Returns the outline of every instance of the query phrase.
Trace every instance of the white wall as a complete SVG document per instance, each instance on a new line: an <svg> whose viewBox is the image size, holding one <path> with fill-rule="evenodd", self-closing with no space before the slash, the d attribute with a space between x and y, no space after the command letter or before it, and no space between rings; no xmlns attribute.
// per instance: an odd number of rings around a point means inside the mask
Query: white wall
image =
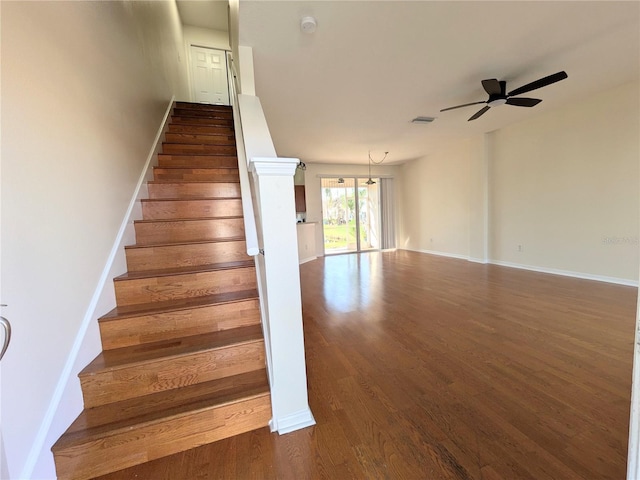
<svg viewBox="0 0 640 480"><path fill-rule="evenodd" d="M184 25L183 28L184 40L187 50L189 45L193 45L224 50L230 50L229 32L224 31L209 29L188 25Z"/></svg>
<svg viewBox="0 0 640 480"><path fill-rule="evenodd" d="M468 140L454 145L448 149L425 158L406 163L402 167L402 176L404 181L403 198L403 237L399 243L400 248L421 251L436 252L453 256L469 256L470 228L471 170L476 152L474 148L478 142Z"/></svg>
<svg viewBox="0 0 640 480"><path fill-rule="evenodd" d="M52 424L69 423L83 403L80 397L53 406L54 393L68 388L62 371L77 358L90 360L100 350L95 319L106 311L89 311L103 269L156 133L172 95L180 99L187 99L187 80L184 65L182 33L175 2L1 2L2 105L2 206L1 299L9 305L3 312L13 321L13 342L2 363L2 433L10 478L52 478L54 474L49 445L51 414L56 413ZM81 337L84 318L93 319L85 339ZM81 343L79 352L71 351L77 336ZM72 372L71 382L78 389L77 370Z"/></svg>
<svg viewBox="0 0 640 480"><path fill-rule="evenodd" d="M491 259L498 261L624 279L638 279L638 194L640 139L639 90L636 82L612 90L493 133L491 160Z"/></svg>
<svg viewBox="0 0 640 480"><path fill-rule="evenodd" d="M631 284L638 279L639 189L640 125L638 83L631 83L531 118L512 126L452 146L447 150L406 164L401 168L405 186L400 247L482 260L482 251L487 249L490 262Z"/></svg>
<svg viewBox="0 0 640 480"><path fill-rule="evenodd" d="M323 176L368 177L368 165L336 164L314 164L306 163L307 168L304 175L305 185L306 204L307 208L306 217L306 222L317 222L322 225L321 179ZM394 189L396 193L396 218L399 218L402 208L402 198L398 193L404 189L400 172L401 166L385 164L373 166L371 173L373 177L380 176L386 176L393 177L395 182ZM316 252L318 256L324 256L323 245L322 228L316 228ZM290 194L294 195L293 190ZM397 228L399 228L399 221Z"/></svg>

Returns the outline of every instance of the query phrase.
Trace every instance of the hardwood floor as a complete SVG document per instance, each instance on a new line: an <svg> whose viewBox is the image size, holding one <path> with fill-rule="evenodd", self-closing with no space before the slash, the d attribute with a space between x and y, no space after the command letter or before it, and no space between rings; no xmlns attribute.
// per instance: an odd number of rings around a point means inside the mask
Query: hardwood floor
<svg viewBox="0 0 640 480"><path fill-rule="evenodd" d="M310 404L318 425L280 437L264 428L105 476L100 480L145 479L370 479L621 479L625 477L633 339L637 289L402 251L328 257L301 265L301 276Z"/></svg>

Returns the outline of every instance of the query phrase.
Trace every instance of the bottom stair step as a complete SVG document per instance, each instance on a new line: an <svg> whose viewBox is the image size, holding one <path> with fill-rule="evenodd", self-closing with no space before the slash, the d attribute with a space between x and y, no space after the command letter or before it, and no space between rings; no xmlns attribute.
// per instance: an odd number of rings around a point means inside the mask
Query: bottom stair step
<svg viewBox="0 0 640 480"><path fill-rule="evenodd" d="M155 392L169 390L261 369L265 364L265 348L260 324L180 338L104 351L80 372L79 376L83 393L85 407L89 408Z"/></svg>
<svg viewBox="0 0 640 480"><path fill-rule="evenodd" d="M128 400L84 410L53 447L58 479L88 479L132 466L266 426L271 418L270 394L265 369L248 373Z"/></svg>

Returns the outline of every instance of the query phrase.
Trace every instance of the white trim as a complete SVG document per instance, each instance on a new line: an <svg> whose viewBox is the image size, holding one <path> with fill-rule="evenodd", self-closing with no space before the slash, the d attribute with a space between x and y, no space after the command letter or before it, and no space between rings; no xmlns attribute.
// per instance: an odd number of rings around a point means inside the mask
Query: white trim
<svg viewBox="0 0 640 480"><path fill-rule="evenodd" d="M632 280L615 277L611 277L558 269L519 264L508 262L489 260L488 263L496 265L543 273L558 275L582 279L591 280L628 286L638 287L639 284L637 280Z"/></svg>
<svg viewBox="0 0 640 480"><path fill-rule="evenodd" d="M489 263L489 261L488 260L484 258L480 258L468 257L468 259L467 260L474 263L485 264Z"/></svg>
<svg viewBox="0 0 640 480"><path fill-rule="evenodd" d="M278 419L274 417L269 423L272 432L277 431L281 435L293 432L316 424L315 420L310 409L307 407L306 409L290 414Z"/></svg>
<svg viewBox="0 0 640 480"><path fill-rule="evenodd" d="M237 86L236 82L237 76L231 55L227 53L228 65L228 81L230 93L230 100L232 108L234 121L234 132L235 134L242 202L243 216L247 254L250 256L255 256L259 254L259 245L257 233L256 221L248 169L247 159L245 150L244 135L242 127L242 119L237 94Z"/></svg>
<svg viewBox="0 0 640 480"><path fill-rule="evenodd" d="M429 250L418 249L404 248L404 250L414 251L415 252L429 254L433 255L446 257L453 258L457 259L468 260L468 256L457 254L437 251Z"/></svg>
<svg viewBox="0 0 640 480"><path fill-rule="evenodd" d="M463 255L449 253L436 251L419 249L403 248L405 250L452 258L467 260L471 262L483 264L488 264L531 271L540 273L544 273L582 279L591 280L634 287L638 287L640 282L633 280L616 277L612 277L565 270L506 262L493 260L486 260L474 258Z"/></svg>
<svg viewBox="0 0 640 480"><path fill-rule="evenodd" d="M314 256L307 257L299 260L299 264L303 264L313 260L317 259L317 256L313 255Z"/></svg>
<svg viewBox="0 0 640 480"><path fill-rule="evenodd" d="M176 96L172 96L164 116L163 121L157 133L145 164L116 237L81 324L59 379L44 417L25 462L20 478L31 478L39 458L67 385L71 377L74 365L81 349L88 329L92 321L97 317L96 308L108 281L112 278L111 269L117 254L124 251L124 243L125 233L132 221L134 208L139 201L139 196L151 165L151 162L160 150L168 119Z"/></svg>
<svg viewBox="0 0 640 480"><path fill-rule="evenodd" d="M294 176L296 168L300 161L299 159L295 158L265 157L253 157L250 161L250 170L260 176Z"/></svg>

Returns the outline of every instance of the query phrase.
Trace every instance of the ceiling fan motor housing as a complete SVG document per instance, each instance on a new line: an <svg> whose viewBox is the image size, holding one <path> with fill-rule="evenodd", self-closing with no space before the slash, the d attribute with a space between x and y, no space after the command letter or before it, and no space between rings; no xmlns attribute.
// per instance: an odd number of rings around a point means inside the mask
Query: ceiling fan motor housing
<svg viewBox="0 0 640 480"><path fill-rule="evenodd" d="M505 104L507 100L506 87L506 81L499 81L500 89L500 93L490 94L487 104L492 107L499 106Z"/></svg>

